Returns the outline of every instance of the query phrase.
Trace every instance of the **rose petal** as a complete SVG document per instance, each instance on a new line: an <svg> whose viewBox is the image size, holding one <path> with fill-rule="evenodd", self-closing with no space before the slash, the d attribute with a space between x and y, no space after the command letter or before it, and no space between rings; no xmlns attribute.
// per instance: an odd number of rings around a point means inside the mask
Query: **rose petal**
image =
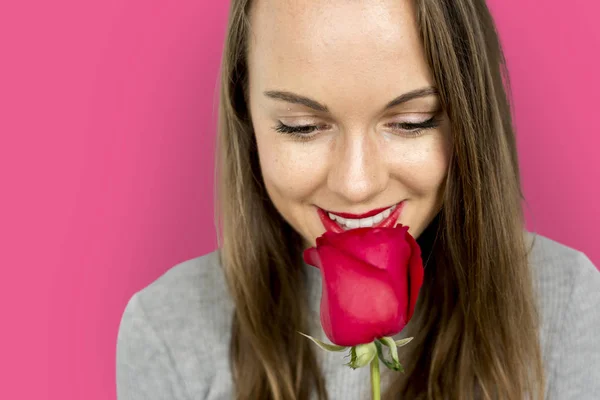
<svg viewBox="0 0 600 400"><path fill-rule="evenodd" d="M321 267L321 262L317 249L313 247L306 249L303 253L303 258L305 262L306 263L310 265L320 269Z"/></svg>
<svg viewBox="0 0 600 400"><path fill-rule="evenodd" d="M391 265L407 264L411 253L411 249L405 238L405 234L409 228L400 225L393 228L359 228L350 230L340 233L326 232L317 243L317 248L325 244L329 244L346 253L350 256L377 268L384 269Z"/></svg>
<svg viewBox="0 0 600 400"><path fill-rule="evenodd" d="M305 250L303 256L305 262L320 269L323 282L321 305L321 324L328 338L334 343L345 346L352 346L399 333L412 316L424 275L420 246L408 232L408 227L399 225L393 228L358 228L339 233L326 232L316 240L316 247Z"/></svg>
<svg viewBox="0 0 600 400"><path fill-rule="evenodd" d="M406 239L412 249L412 255L410 259L408 271L408 276L410 288L410 297L407 322L412 318L412 317L424 277L424 270L421 252L421 250L415 239L407 231L406 235Z"/></svg>
<svg viewBox="0 0 600 400"><path fill-rule="evenodd" d="M379 337L396 334L402 329L406 321L405 314L408 304L408 298L405 293L400 299L395 284L386 271L369 266L329 245L324 245L319 248L320 257L323 263L321 270L323 281L323 290L321 304L321 321L326 334L333 343L345 346L351 346L362 343L367 343Z"/></svg>

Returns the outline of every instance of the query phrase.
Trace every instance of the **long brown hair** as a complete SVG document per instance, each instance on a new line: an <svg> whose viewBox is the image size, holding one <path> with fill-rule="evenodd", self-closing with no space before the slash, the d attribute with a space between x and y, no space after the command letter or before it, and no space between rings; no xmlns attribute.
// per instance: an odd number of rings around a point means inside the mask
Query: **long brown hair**
<svg viewBox="0 0 600 400"><path fill-rule="evenodd" d="M470 399L542 399L545 384L541 350L538 337L539 323L533 280L528 263L521 204L522 196L515 140L507 91L509 83L503 54L492 18L484 0L414 0L417 21L426 55L434 76L442 104L451 121L452 147L438 235L433 251L434 268L427 268L415 314L405 330L414 340L399 351L407 373L397 373L385 398ZM263 185L253 130L247 106L247 39L249 31L250 0L232 0L221 70L217 164L216 216L222 267L235 305L230 346L230 358L237 399L308 400L315 392L321 400L328 397L312 344L295 332L306 331L308 308L301 258L301 238L275 209Z"/></svg>

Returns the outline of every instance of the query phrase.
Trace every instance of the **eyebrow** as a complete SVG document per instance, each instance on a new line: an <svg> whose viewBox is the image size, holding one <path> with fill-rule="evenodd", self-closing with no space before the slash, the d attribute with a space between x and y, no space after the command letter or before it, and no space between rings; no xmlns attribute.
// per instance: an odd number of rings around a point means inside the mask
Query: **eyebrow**
<svg viewBox="0 0 600 400"><path fill-rule="evenodd" d="M320 112L329 112L329 108L327 106L307 97L286 91L265 91L264 94L268 97L273 99L295 104L300 104ZM393 107L414 99L438 94L438 90L433 87L426 87L414 90L405 93L388 102L384 109L387 110Z"/></svg>

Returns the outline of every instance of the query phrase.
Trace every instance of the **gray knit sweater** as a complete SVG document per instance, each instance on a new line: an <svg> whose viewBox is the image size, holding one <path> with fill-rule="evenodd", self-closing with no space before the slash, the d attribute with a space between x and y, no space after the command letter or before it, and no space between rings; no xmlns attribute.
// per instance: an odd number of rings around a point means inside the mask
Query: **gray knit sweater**
<svg viewBox="0 0 600 400"><path fill-rule="evenodd" d="M151 284L132 296L123 314L117 340L117 400L174 400L231 399L233 391L228 358L232 305L219 264L217 251L175 265ZM547 387L547 400L585 400L600 399L600 274L585 254L538 235L530 257L541 297L543 324L540 332L548 380ZM331 353L315 348L317 356L325 376L328 393L332 400L357 400L370 398L369 367L352 370L344 365L346 353ZM327 341L319 325L319 309L321 282L319 270L304 264L307 270L310 288L311 325L309 334ZM382 367L382 389L388 385L391 371Z"/></svg>

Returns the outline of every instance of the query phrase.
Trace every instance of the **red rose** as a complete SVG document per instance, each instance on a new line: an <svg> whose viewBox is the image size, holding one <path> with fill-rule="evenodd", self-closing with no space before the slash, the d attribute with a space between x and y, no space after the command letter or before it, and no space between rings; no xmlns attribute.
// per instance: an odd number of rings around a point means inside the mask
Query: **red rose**
<svg viewBox="0 0 600 400"><path fill-rule="evenodd" d="M316 240L316 247L311 247L303 252L305 262L320 269L323 283L320 313L322 327L331 342L340 346L353 346L372 342L376 339L397 334L403 329L412 316L424 273L421 256L421 251L416 241L408 232L408 227L399 225L392 228L358 228L339 233L327 232Z"/></svg>

